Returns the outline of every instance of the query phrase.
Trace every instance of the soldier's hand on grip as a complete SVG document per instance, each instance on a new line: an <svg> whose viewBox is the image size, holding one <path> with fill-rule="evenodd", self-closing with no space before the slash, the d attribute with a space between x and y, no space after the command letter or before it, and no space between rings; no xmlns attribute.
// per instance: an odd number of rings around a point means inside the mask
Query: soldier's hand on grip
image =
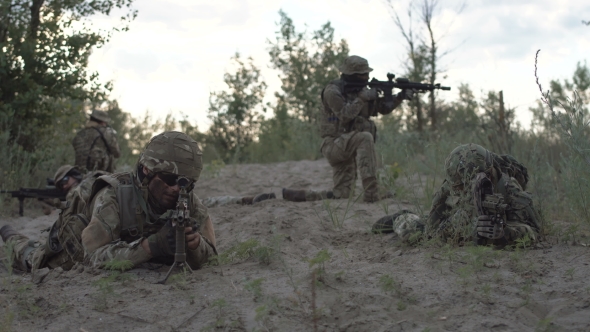
<svg viewBox="0 0 590 332"><path fill-rule="evenodd" d="M415 93L416 92L412 89L403 89L402 91L397 94L396 98L399 100L412 100Z"/></svg>
<svg viewBox="0 0 590 332"><path fill-rule="evenodd" d="M175 228L172 226L171 221L167 221L165 225L155 234L150 235L148 238L148 242L152 257L159 257L175 255L174 254L176 250L175 232Z"/></svg>
<svg viewBox="0 0 590 332"><path fill-rule="evenodd" d="M365 101L372 101L377 99L378 95L377 90L375 89L364 89L359 93L358 97Z"/></svg>
<svg viewBox="0 0 590 332"><path fill-rule="evenodd" d="M493 239L493 240L502 238L504 235L503 223L496 220L497 217L492 215L480 215L478 219L476 227L477 227L477 235L481 237L489 239Z"/></svg>

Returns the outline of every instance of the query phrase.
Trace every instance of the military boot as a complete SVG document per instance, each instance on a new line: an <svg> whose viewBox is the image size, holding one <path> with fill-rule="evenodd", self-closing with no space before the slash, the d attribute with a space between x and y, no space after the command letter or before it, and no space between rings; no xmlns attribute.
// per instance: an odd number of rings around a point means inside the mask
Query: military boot
<svg viewBox="0 0 590 332"><path fill-rule="evenodd" d="M6 225L1 228L0 229L0 236L4 242L5 244L12 236L17 235L21 235L9 225Z"/></svg>
<svg viewBox="0 0 590 332"><path fill-rule="evenodd" d="M364 190L364 202L372 203L380 200L378 189L378 185L377 181L375 177L370 177L362 180L362 182Z"/></svg>
<svg viewBox="0 0 590 332"><path fill-rule="evenodd" d="M275 193L271 193L273 192L269 193L262 193L255 196L254 195L253 201L252 203L254 204L262 201L271 199L275 199L276 197Z"/></svg>
<svg viewBox="0 0 590 332"><path fill-rule="evenodd" d="M242 197L241 202L242 205L252 205L253 203L253 201L254 197L252 196L248 196L246 197Z"/></svg>
<svg viewBox="0 0 590 332"><path fill-rule="evenodd" d="M292 201L297 202L302 202L306 201L306 194L305 190L297 190L293 189L283 188L282 191L282 195L284 200Z"/></svg>

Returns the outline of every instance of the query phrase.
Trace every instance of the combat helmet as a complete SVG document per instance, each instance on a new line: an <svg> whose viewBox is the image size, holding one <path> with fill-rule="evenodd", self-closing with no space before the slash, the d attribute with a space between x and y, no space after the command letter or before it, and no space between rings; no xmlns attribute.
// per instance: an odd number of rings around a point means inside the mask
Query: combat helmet
<svg viewBox="0 0 590 332"><path fill-rule="evenodd" d="M155 136L150 140L141 154L138 161L138 167L141 165L146 167L149 171L147 178L148 181L157 173L161 172L170 173L185 177L195 182L198 180L203 167L202 158L202 152L197 142L187 135L181 132L172 131L168 131Z"/></svg>
<svg viewBox="0 0 590 332"><path fill-rule="evenodd" d="M492 176L494 163L493 160L493 156L491 152L479 145L471 143L458 146L451 153L445 162L445 168L447 179L453 187L462 185L467 182L476 174L484 171L488 176Z"/></svg>
<svg viewBox="0 0 590 332"><path fill-rule="evenodd" d="M82 176L79 170L76 166L68 165L64 165L60 167L59 167L54 176L54 183L57 188L60 189L59 182L67 176L67 175L75 177L79 182L80 180L81 182Z"/></svg>
<svg viewBox="0 0 590 332"><path fill-rule="evenodd" d="M109 124L111 120L107 112L94 109L96 110L93 110L90 116L92 120L92 118L106 123Z"/></svg>
<svg viewBox="0 0 590 332"><path fill-rule="evenodd" d="M368 61L364 58L359 56L353 55L346 58L342 64L338 68L340 72L346 75L361 74L365 74L374 70L368 66Z"/></svg>

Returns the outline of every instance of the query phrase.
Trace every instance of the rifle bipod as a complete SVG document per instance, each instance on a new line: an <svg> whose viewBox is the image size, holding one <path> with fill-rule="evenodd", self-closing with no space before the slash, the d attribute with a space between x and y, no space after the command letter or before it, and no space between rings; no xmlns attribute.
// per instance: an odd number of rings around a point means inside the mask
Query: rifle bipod
<svg viewBox="0 0 590 332"><path fill-rule="evenodd" d="M167 273L164 279L158 282L158 284L165 284L172 271L175 267L179 267L187 270L192 273L192 269L190 267L186 262L185 241L185 227L183 222L177 222L175 227L176 231L176 251L174 257L174 262Z"/></svg>
<svg viewBox="0 0 590 332"><path fill-rule="evenodd" d="M181 189L177 203L176 210L173 211L171 218L176 231L175 238L176 248L174 258L174 262L170 268L164 279L158 282L160 284L165 284L172 271L176 267L182 267L184 272L185 269L192 273L192 270L186 262L185 233L186 221L189 220L188 194L186 190L186 185L189 181L184 178L179 178L177 181Z"/></svg>

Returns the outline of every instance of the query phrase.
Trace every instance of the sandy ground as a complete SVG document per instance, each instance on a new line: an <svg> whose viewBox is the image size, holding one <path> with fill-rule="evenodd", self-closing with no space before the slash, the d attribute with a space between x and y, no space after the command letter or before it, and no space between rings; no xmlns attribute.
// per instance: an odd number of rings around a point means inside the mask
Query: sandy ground
<svg viewBox="0 0 590 332"><path fill-rule="evenodd" d="M78 266L71 271L53 271L39 284L34 283L30 274L15 273L11 276L3 266L0 276L0 331L361 331L590 331L590 251L586 246L547 242L540 248L521 251L492 251L479 248L435 248L403 246L394 235L375 235L370 233L371 224L387 211L391 213L409 206L407 201L389 199L377 204L353 203L347 210L347 201L293 203L281 199L281 187L328 189L331 184L331 172L325 160L258 165L226 166L215 179L210 176L198 182L199 197L222 195L249 195L272 190L279 199L266 201L252 206L230 206L211 208L209 212L214 222L220 253L234 253L234 259L219 266L209 266L190 274L176 273L166 285L155 284L167 271L167 267L148 265L117 275ZM25 211L28 216L3 219L0 224L10 224L33 238L39 238L41 229L48 227L58 214L31 218L40 211ZM250 248L235 249L237 244L252 239Z"/></svg>

